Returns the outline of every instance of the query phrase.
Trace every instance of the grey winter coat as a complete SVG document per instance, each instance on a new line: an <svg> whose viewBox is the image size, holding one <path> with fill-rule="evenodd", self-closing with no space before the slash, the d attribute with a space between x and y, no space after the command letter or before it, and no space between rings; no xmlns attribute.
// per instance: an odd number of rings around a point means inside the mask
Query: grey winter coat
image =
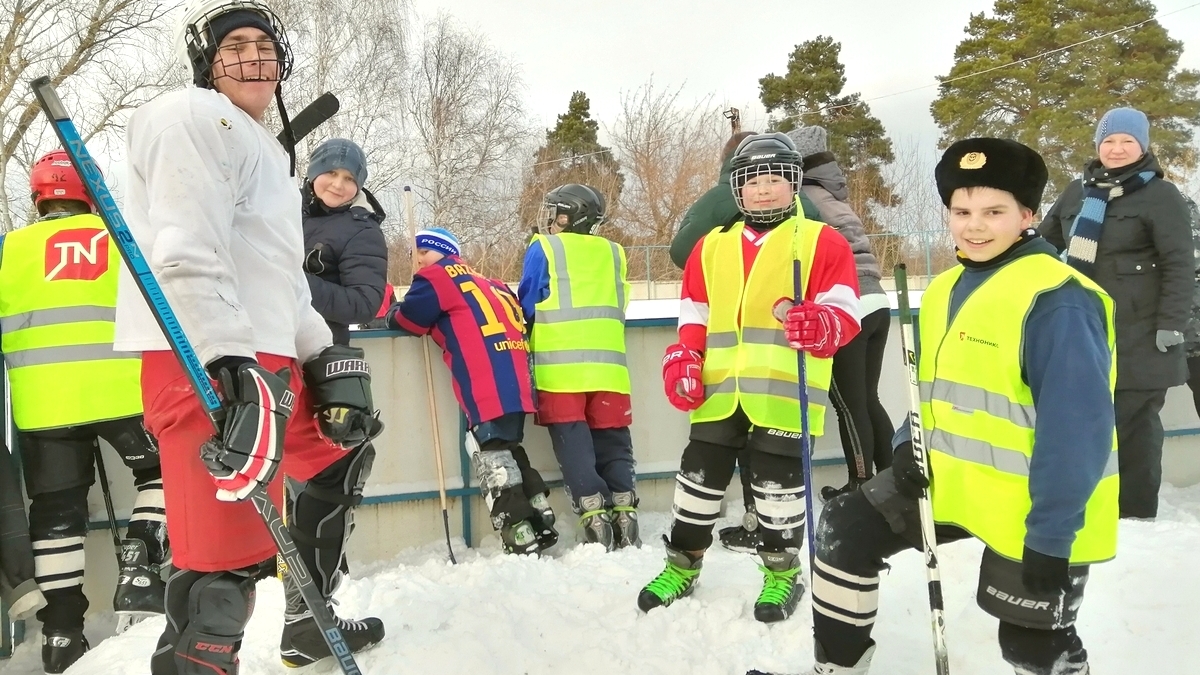
<svg viewBox="0 0 1200 675"><path fill-rule="evenodd" d="M837 230L850 244L855 260L859 284L860 296L885 293L880 281L882 275L879 263L872 251L863 223L848 204L848 192L846 178L831 153L823 152L805 158L805 166L801 190L813 203L819 211L821 220Z"/></svg>
<svg viewBox="0 0 1200 675"><path fill-rule="evenodd" d="M1194 286L1195 265L1189 214L1184 198L1173 184L1161 178L1163 172L1150 152L1140 161L1119 171L1125 175L1149 169L1159 175L1141 188L1108 203L1095 266L1095 281L1111 295L1115 304L1117 363L1117 389L1160 390L1186 382L1187 370L1183 345L1173 346L1164 353L1156 349L1156 331L1184 331L1188 321ZM1039 227L1040 233L1061 252L1067 247L1071 228L1080 211L1084 195L1081 180L1072 181L1046 214ZM1095 160L1084 171L1089 176L1105 171Z"/></svg>
<svg viewBox="0 0 1200 675"><path fill-rule="evenodd" d="M347 345L349 341L348 324L365 324L374 319L382 303L386 281L388 261L387 247L380 225L387 215L369 191L363 188L349 205L329 209L313 195L310 186L305 190L303 229L306 253L304 267L311 291L313 306L329 324L335 344Z"/></svg>

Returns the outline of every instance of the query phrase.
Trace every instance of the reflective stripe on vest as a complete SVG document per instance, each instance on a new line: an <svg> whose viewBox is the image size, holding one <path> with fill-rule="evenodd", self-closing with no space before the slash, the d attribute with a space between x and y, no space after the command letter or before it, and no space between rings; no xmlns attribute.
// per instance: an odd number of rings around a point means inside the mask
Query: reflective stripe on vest
<svg viewBox="0 0 1200 675"><path fill-rule="evenodd" d="M15 426L24 431L55 428L135 416L142 412L140 388L140 357L112 350L119 255L115 246L110 246L101 220L91 214L41 221L6 235L0 269L0 345L7 366Z"/></svg>
<svg viewBox="0 0 1200 675"><path fill-rule="evenodd" d="M823 224L794 216L766 234L748 277L743 271L742 243L744 224L739 222L727 231L712 231L705 237L701 254L705 283L709 296L709 313L702 378L705 388L705 402L691 414L691 422L717 421L729 417L740 406L754 425L799 433L800 418L797 352L788 346L782 326L770 311L777 298L794 296L792 264L798 254L802 265L802 288L806 288L816 252L817 241ZM832 361L806 355L807 386L810 434L822 436L832 373Z"/></svg>
<svg viewBox="0 0 1200 675"><path fill-rule="evenodd" d="M536 306L531 339L535 386L540 390L554 392L577 392L608 391L629 394L630 386L625 354L624 325L629 286L626 277L625 251L617 244L601 237L571 233L538 236L534 240L546 256L550 281L550 295Z"/></svg>
<svg viewBox="0 0 1200 675"><path fill-rule="evenodd" d="M950 295L963 270L960 265L936 277L922 296L920 342L923 348L919 365L922 422L929 445L933 482L931 491L935 521L961 527L1007 558L1020 561L1024 548L1027 518L1032 507L1028 481L1034 449L1036 416L1031 389L1022 379L1022 355L1025 321L1039 296L1074 280L1099 297L1105 309L1109 351L1115 354L1112 300L1096 283L1049 255L1033 254L1008 262L965 299L948 326ZM1115 556L1118 509L1117 456L1115 430L1104 473L1086 506L1084 520L1070 553L1073 564L1100 562ZM1116 382L1115 355L1109 372L1110 392Z"/></svg>

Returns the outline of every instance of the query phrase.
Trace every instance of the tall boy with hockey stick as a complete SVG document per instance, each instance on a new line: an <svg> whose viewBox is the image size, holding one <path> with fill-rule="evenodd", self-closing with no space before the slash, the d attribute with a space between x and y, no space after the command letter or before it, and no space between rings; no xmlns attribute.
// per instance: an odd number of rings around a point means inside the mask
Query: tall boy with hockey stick
<svg viewBox="0 0 1200 675"><path fill-rule="evenodd" d="M528 358L528 345L520 307L514 294L503 284L480 275L461 259L458 239L440 227L416 232L414 244L418 269L408 292L387 314L388 327L420 336L428 333L441 349L455 384L454 391L469 424L467 443L481 491L489 507L493 527L500 532L505 551L519 554L536 553L556 544L555 518L547 499L549 492L539 473L532 467L522 443L526 415L536 411Z"/></svg>
<svg viewBox="0 0 1200 675"><path fill-rule="evenodd" d="M731 160L731 186L743 220L707 233L695 248L685 265L679 324L679 342L669 347L662 363L665 392L673 407L691 414L691 429L677 478L666 568L639 593L638 604L643 611L670 604L693 591L739 451L750 448L751 485L763 539L758 547L765 582L754 608L755 617L762 622L782 621L792 614L804 591L799 553L806 517L800 416L799 364L795 350L805 351L810 430L813 436L821 436L832 371L831 356L858 333L857 275L849 243L829 226L804 218L797 209L803 161L789 137L779 133L750 136L740 143ZM803 297L794 305L793 264L798 254L801 266Z"/></svg>
<svg viewBox="0 0 1200 675"><path fill-rule="evenodd" d="M233 675L238 670L238 651L253 607L255 578L274 559L275 543L247 498L264 485L277 503L281 485L273 479L281 460L288 475L308 483L295 502L290 528L304 563L327 602L340 582L341 552L353 526L348 506L358 503L370 466L364 447L382 428L373 415L368 371L361 350L333 345L329 328L313 307L304 275L300 196L292 177L290 154L261 123L273 97L280 103L280 85L292 68L291 52L279 18L260 0L193 0L184 11L177 42L197 86L163 95L138 109L130 119L128 139L129 179L126 215L129 226L195 351L217 384L225 404L222 431L213 437L211 424L153 316L130 277L121 279L117 307L117 349L143 353L142 386L147 428L159 439L174 570L166 585L166 626L150 664L153 675ZM307 665L330 655L319 628L290 577L285 577L286 610L280 655L287 666ZM383 639L383 623L373 618L362 621L336 620L347 644L355 651Z"/></svg>
<svg viewBox="0 0 1200 675"><path fill-rule="evenodd" d="M927 443L932 486L915 462L907 425L898 433L894 467L826 506L818 532L813 594L816 663L814 675L866 675L875 649L871 634L877 609L879 574L887 557L922 544L917 501L928 487L939 543L974 537L985 543L977 599L983 609L999 619L999 641L1003 658L1021 675L1083 675L1088 673L1087 655L1074 627L1090 565L1115 556L1118 507L1113 401L1114 363L1113 302L1099 286L1058 259L1054 248L1030 228L1047 179L1046 165L1036 152L1014 141L978 137L954 143L934 171L939 192L950 211L949 225L961 264L935 278L922 296L919 365L922 434Z"/></svg>

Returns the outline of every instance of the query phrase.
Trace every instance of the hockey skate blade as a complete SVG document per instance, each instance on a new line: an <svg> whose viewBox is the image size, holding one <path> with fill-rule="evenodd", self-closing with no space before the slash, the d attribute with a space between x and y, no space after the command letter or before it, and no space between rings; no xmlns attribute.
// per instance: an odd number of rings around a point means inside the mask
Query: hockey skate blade
<svg viewBox="0 0 1200 675"><path fill-rule="evenodd" d="M337 663L332 655L309 663L297 663L289 661L286 656L281 656L281 663L289 673L300 674L322 674L327 673L334 674L340 672ZM383 640L371 643L352 653L357 657L374 650Z"/></svg>
<svg viewBox="0 0 1200 675"><path fill-rule="evenodd" d="M114 634L119 635L125 632L134 625L150 618L162 615L154 612L116 612L117 622Z"/></svg>

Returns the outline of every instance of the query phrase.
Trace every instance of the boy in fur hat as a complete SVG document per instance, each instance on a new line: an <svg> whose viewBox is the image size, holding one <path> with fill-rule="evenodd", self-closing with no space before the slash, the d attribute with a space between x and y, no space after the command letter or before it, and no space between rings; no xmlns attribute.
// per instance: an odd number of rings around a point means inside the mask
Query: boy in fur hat
<svg viewBox="0 0 1200 675"><path fill-rule="evenodd" d="M999 642L1003 657L1019 675L1084 675L1089 672L1086 653L1074 627L1090 565L1115 556L1118 510L1113 398L1115 378L1112 299L1096 284L1055 257L1056 250L1031 228L1048 175L1039 154L1015 141L976 137L952 144L935 169L936 184L946 206L960 264L936 277L922 296L919 367L922 433L930 462L930 479L916 466L908 424L896 435L894 466L826 507L818 527L813 592L816 675L866 675L876 645L870 637L878 606L879 575L886 559L906 549L922 547L917 501L928 489L939 544L974 537L985 543L977 597L980 608L999 619Z"/></svg>

